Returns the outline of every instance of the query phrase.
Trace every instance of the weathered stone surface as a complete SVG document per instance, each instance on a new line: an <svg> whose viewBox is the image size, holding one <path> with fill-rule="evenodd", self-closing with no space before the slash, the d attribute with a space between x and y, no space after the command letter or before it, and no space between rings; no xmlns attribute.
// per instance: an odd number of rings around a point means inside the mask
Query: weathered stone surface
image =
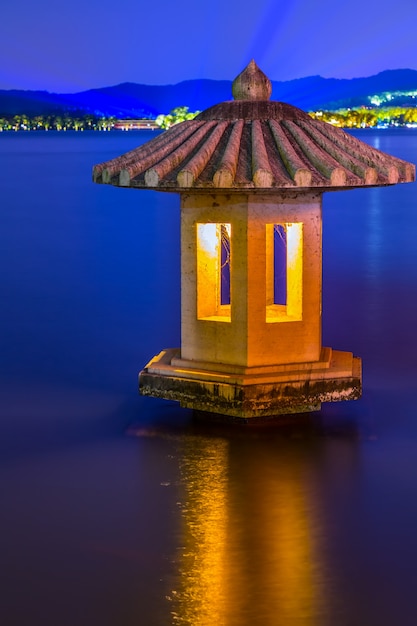
<svg viewBox="0 0 417 626"><path fill-rule="evenodd" d="M232 86L232 93L235 100L267 100L271 97L272 90L271 80L263 73L253 59L247 66L234 80Z"/></svg>
<svg viewBox="0 0 417 626"><path fill-rule="evenodd" d="M294 364L291 377L285 372L270 373L267 378L249 374L238 379L228 377L221 371L216 377L212 371L189 371L171 366L171 360L177 351L168 350L161 353L151 361L139 375L139 391L143 395L178 401L181 406L211 413L215 413L242 418L264 417L285 414L306 412L318 409L322 403L358 399L361 394L361 360L350 353L334 352L329 368L322 370L316 370L314 375ZM347 360L351 362L350 372L346 372L345 364Z"/></svg>

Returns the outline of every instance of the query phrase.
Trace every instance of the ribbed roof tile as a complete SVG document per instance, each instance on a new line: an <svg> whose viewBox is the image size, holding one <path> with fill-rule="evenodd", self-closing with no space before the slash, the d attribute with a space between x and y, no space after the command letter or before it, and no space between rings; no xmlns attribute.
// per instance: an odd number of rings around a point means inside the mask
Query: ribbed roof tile
<svg viewBox="0 0 417 626"><path fill-rule="evenodd" d="M149 142L121 156L94 167L93 178L95 182L127 187L173 191L222 189L227 190L242 190L254 188L270 191L282 189L318 188L331 189L384 185L413 181L415 177L414 165L375 149L338 128L312 118L300 109L284 103L260 99L270 94L264 75L253 62L234 81L234 92L248 98L221 103L206 110L194 119L175 125ZM256 72L260 72L259 90L256 86ZM244 75L249 68L249 76Z"/></svg>

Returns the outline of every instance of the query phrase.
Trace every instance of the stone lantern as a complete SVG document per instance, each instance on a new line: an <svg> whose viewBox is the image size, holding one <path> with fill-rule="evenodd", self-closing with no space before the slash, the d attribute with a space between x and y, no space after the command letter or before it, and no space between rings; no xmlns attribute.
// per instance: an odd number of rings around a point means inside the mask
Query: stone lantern
<svg viewBox="0 0 417 626"><path fill-rule="evenodd" d="M94 181L118 186L180 193L181 203L181 348L165 349L153 357L138 376L141 394L179 401L181 406L244 419L315 410L324 402L355 399L361 396L361 358L321 345L322 242L322 193L328 191L388 185L415 180L415 166L374 149L331 125L313 119L295 106L270 100L271 82L252 61L233 83L233 99L203 111L194 119L174 126L151 141L122 156L94 167Z"/></svg>

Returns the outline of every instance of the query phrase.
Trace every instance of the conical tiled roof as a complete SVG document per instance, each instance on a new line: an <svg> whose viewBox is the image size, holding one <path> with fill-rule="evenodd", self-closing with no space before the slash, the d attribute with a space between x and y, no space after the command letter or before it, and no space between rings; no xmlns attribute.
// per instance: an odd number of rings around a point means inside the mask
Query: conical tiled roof
<svg viewBox="0 0 417 626"><path fill-rule="evenodd" d="M117 158L95 166L93 172L93 181L119 186L169 191L204 190L243 190L256 188L268 191L297 188L332 189L385 185L413 181L415 177L415 166L373 148L332 125L313 119L299 108L283 103L270 100L271 82L252 61L233 83L234 100L221 103L204 111L193 120L182 122L145 144Z"/></svg>

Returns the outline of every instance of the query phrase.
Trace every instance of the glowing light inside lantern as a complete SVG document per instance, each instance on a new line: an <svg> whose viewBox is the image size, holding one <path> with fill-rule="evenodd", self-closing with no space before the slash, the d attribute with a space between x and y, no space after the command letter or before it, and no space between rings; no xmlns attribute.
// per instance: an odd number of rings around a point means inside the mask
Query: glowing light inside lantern
<svg viewBox="0 0 417 626"><path fill-rule="evenodd" d="M287 223L283 224L266 224L266 322L297 321L302 320L302 282L303 260L303 223Z"/></svg>
<svg viewBox="0 0 417 626"><path fill-rule="evenodd" d="M230 306L231 296L231 224L206 223L197 225L197 319L231 322L231 310Z"/></svg>

